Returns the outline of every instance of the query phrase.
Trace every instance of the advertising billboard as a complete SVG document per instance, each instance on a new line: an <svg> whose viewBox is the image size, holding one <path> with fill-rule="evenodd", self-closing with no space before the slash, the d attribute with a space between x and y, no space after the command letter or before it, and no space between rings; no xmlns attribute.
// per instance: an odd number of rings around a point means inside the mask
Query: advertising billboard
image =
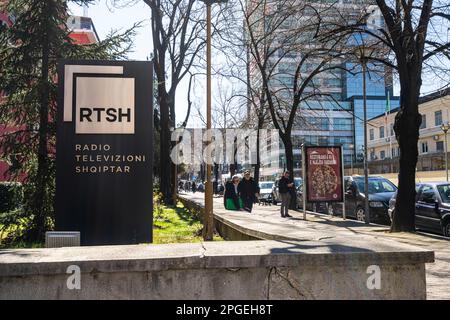
<svg viewBox="0 0 450 320"><path fill-rule="evenodd" d="M306 180L306 184L307 188L306 193L308 202L343 202L343 186L342 163L342 147L338 146L305 146Z"/></svg>
<svg viewBox="0 0 450 320"><path fill-rule="evenodd" d="M80 231L82 245L128 244L152 242L152 194L153 184L152 167L153 147L152 143L153 131L152 63L135 61L77 61L61 60L58 68L59 94L57 118L56 175L56 215L55 219L57 231Z"/></svg>

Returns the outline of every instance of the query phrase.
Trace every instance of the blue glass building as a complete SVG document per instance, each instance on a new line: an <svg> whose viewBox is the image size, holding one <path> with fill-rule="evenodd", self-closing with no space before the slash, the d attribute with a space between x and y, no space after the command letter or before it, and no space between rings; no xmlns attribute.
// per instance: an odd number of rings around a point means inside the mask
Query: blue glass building
<svg viewBox="0 0 450 320"><path fill-rule="evenodd" d="M391 70L382 70L385 72L380 72L380 67L368 64L366 76L366 84L367 120L384 113L386 110L388 93L390 97L390 110L399 107L399 98L393 96L393 88ZM364 125L363 121L364 117L363 84L363 75L361 71L361 66L350 64L346 64L349 69L353 68L356 72L354 74L346 73L345 80L345 90L346 100L350 102L353 110L354 135L354 150L353 155L356 162L363 162L364 132ZM371 72L370 70L378 70Z"/></svg>

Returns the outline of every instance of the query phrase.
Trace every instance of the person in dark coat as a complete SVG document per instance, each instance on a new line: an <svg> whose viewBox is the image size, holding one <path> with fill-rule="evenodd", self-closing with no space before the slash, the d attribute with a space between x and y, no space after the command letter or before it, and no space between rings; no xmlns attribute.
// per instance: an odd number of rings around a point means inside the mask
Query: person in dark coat
<svg viewBox="0 0 450 320"><path fill-rule="evenodd" d="M244 206L244 210L250 213L252 210L253 204L259 196L259 187L257 183L253 179L250 175L250 173L247 169L244 173L244 177L238 185L238 189L239 195L242 201Z"/></svg>
<svg viewBox="0 0 450 320"><path fill-rule="evenodd" d="M193 181L191 185L192 191L194 194L197 190L197 187L195 182Z"/></svg>
<svg viewBox="0 0 450 320"><path fill-rule="evenodd" d="M180 193L182 191L184 191L184 185L183 181L179 181L178 185Z"/></svg>
<svg viewBox="0 0 450 320"><path fill-rule="evenodd" d="M278 183L279 192L281 199L281 217L291 217L288 212L293 192L295 192L293 180L290 178L290 174L287 170L280 179Z"/></svg>
<svg viewBox="0 0 450 320"><path fill-rule="evenodd" d="M233 176L232 180L226 182L225 188L224 199L224 205L226 209L230 209L227 205L227 200L231 199L234 204L234 208L237 210L243 210L240 205L239 200L238 191L238 187L240 180L238 176Z"/></svg>

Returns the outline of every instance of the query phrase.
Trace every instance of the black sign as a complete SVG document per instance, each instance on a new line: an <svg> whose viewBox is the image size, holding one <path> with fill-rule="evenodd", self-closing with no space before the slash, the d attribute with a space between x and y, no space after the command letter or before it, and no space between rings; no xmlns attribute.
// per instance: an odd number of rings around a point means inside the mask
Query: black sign
<svg viewBox="0 0 450 320"><path fill-rule="evenodd" d="M153 99L152 94L153 73L152 62L97 61L77 61L61 60L58 67L59 93L57 119L56 172L56 231L81 231L81 244L90 245L143 243L152 241L152 197L153 179L152 175Z"/></svg>

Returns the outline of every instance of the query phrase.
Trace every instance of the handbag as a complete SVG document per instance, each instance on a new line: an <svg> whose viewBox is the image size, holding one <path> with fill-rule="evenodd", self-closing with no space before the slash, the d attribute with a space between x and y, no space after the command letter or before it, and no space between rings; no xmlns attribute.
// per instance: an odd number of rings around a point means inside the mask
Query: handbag
<svg viewBox="0 0 450 320"><path fill-rule="evenodd" d="M225 209L230 210L238 210L238 208L236 208L235 204L233 200L234 199L228 198L227 200L226 198ZM241 209L243 207L243 203L242 199L239 198L239 205Z"/></svg>

